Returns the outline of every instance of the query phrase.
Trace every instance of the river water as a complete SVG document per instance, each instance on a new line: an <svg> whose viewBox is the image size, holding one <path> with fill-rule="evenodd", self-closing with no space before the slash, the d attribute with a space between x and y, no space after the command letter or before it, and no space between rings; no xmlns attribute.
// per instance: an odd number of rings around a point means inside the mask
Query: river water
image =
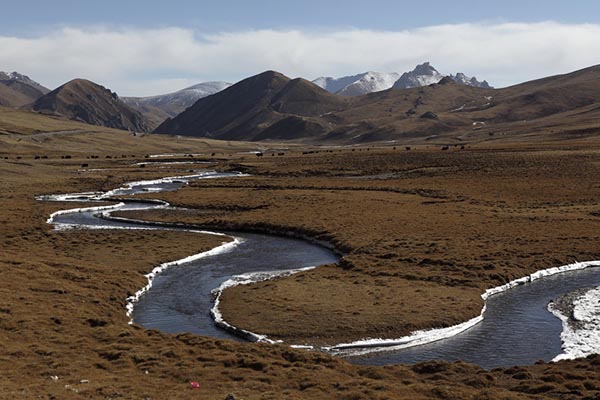
<svg viewBox="0 0 600 400"><path fill-rule="evenodd" d="M592 268L551 276L514 288L488 298L483 322L458 335L432 343L395 351L380 351L357 357L350 357L351 361L358 364L379 365L398 363L414 363L433 359L462 360L488 368L532 364L538 360L550 361L561 352L560 334L562 330L561 321L547 311L547 304L558 296L576 289L600 285L600 268ZM213 304L212 291L232 276L261 271L280 271L336 263L340 258L330 250L307 241L263 234L220 232L237 238L241 242L231 251L207 257L166 269L153 280L151 289L140 297L134 308L132 320L140 325L170 333L188 332L220 338L240 339L215 325L209 312ZM191 180L232 177L241 175L233 173L203 173L198 175L155 181L138 182L104 193L45 196L41 200L105 201L118 196L178 189ZM98 217L98 209L79 209L72 212L55 213L49 221L59 227L138 229L167 229L136 222L118 221ZM136 210L166 207L165 203L133 202L116 205L110 211Z"/></svg>
<svg viewBox="0 0 600 400"><path fill-rule="evenodd" d="M530 365L539 360L550 361L561 353L561 340L562 322L547 310L548 303L560 295L576 289L600 285L600 267L591 267L587 269L550 276L522 285L492 296L487 301L487 306L483 321L472 328L453 337L428 344L391 352L380 352L351 359L354 363L370 365L380 365L400 363L413 363L430 360L441 359L451 361L462 360L476 364L488 369L518 365Z"/></svg>
<svg viewBox="0 0 600 400"><path fill-rule="evenodd" d="M242 339L216 326L210 314L213 303L212 291L233 276L257 272L283 271L335 263L339 260L339 256L325 247L303 240L263 234L219 232L238 239L240 243L232 251L201 258L197 260L166 269L154 278L150 291L142 296L135 305L132 317L132 321L148 328L157 329L169 333L187 332L221 338ZM128 201L108 210L88 209L77 209L72 212L61 213L53 216L50 222L59 227L73 227L93 229L164 229L156 226L144 225L134 221L130 222L99 217L99 213L108 211L147 210L166 207L165 203L159 202L155 203ZM177 190L191 180L202 179L230 178L240 176L236 173L205 173L199 175L180 177L166 181L145 181L133 183L106 193L81 194L46 196L40 199L58 201L62 200L95 202L104 201L118 202L117 196L154 192ZM149 252L153 244L149 243Z"/></svg>

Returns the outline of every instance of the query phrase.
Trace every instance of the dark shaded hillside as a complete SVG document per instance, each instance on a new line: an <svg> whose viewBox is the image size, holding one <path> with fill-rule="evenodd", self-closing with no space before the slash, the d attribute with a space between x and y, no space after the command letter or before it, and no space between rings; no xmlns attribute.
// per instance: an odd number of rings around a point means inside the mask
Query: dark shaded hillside
<svg viewBox="0 0 600 400"><path fill-rule="evenodd" d="M299 117L318 117L322 114L343 108L346 102L342 99L329 93L315 85L302 79L291 80L283 75L273 71L269 71L246 79L220 92L200 100L177 117L168 120L157 128L155 132L182 135L208 137L231 140L235 139L252 140L275 138L283 134L275 129L274 124L291 115Z"/></svg>
<svg viewBox="0 0 600 400"><path fill-rule="evenodd" d="M35 101L29 108L34 111L63 117L73 120L106 127L141 132L149 131L148 124L141 114L119 100L117 95L104 87L83 79L76 79L65 84Z"/></svg>

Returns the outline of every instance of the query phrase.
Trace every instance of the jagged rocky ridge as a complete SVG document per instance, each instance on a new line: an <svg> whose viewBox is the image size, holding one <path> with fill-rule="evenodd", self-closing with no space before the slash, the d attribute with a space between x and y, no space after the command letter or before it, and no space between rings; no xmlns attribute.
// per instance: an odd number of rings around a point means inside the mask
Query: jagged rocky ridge
<svg viewBox="0 0 600 400"><path fill-rule="evenodd" d="M332 93L344 96L357 96L386 90L391 88L402 89L425 86L439 82L444 76L432 66L429 62L418 65L411 71L402 74L396 73L386 73L370 71L360 74L338 78L326 77L321 77L313 80L313 83ZM462 73L458 73L455 75L448 75L458 83L474 87L491 88L487 81L480 82L474 77L469 77Z"/></svg>

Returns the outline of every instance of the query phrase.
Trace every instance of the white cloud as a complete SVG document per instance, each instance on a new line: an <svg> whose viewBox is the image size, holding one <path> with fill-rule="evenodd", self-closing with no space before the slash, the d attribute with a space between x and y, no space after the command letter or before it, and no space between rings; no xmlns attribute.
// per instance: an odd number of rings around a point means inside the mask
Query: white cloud
<svg viewBox="0 0 600 400"><path fill-rule="evenodd" d="M298 30L262 30L205 34L179 28L150 29L88 28L61 28L35 38L0 37L1 70L17 70L51 87L55 87L75 77L84 77L104 85L123 95L151 95L179 89L190 84L208 80L223 80L234 81L272 68L292 77L300 76L312 79L320 75L337 76L371 70L403 72L424 61L430 61L443 73L463 72L486 79L496 86L503 86L553 74L566 72L600 63L600 25L586 24L578 25L544 22L539 23L465 24L434 26L396 32L350 29L315 32Z"/></svg>

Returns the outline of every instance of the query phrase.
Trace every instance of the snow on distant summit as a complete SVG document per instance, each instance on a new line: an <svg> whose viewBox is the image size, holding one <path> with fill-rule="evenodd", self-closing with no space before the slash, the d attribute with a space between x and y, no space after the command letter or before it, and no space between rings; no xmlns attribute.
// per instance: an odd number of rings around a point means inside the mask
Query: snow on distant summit
<svg viewBox="0 0 600 400"><path fill-rule="evenodd" d="M393 88L400 89L404 89L416 87L427 86L441 81L444 76L435 69L429 62L426 62L417 66L413 71L403 73L401 77L394 83Z"/></svg>
<svg viewBox="0 0 600 400"><path fill-rule="evenodd" d="M477 77L469 77L467 76L463 73L458 73L455 75L450 75L451 78L457 83L469 86L484 88L488 89L492 88L486 80L480 82L475 78Z"/></svg>
<svg viewBox="0 0 600 400"><path fill-rule="evenodd" d="M362 78L367 74L365 73L349 76L345 76L340 78L326 77L319 77L311 82L331 93L336 93L348 86L356 82Z"/></svg>
<svg viewBox="0 0 600 400"><path fill-rule="evenodd" d="M358 96L370 93L386 90L391 88L402 89L425 86L437 83L443 79L445 75L436 70L428 61L416 66L414 70L402 74L394 73L367 72L360 74L338 78L326 77L319 77L311 82L332 93L344 96ZM479 82L475 77L471 78L462 73L458 73L455 75L448 75L457 83L475 87L487 88L491 88L487 81Z"/></svg>
<svg viewBox="0 0 600 400"><path fill-rule="evenodd" d="M390 89L399 76L399 73L385 73L370 71L363 73L339 78L321 77L314 80L313 83L332 93L344 96L357 96L380 91Z"/></svg>
<svg viewBox="0 0 600 400"><path fill-rule="evenodd" d="M205 82L194 85L176 92L160 95L145 97L127 97L121 98L126 104L137 107L146 107L148 106L155 107L164 111L172 117L175 116L194 104L198 100L221 91L232 85L231 83L218 81L216 82Z"/></svg>
<svg viewBox="0 0 600 400"><path fill-rule="evenodd" d="M398 73L390 73L368 72L361 77L361 78L337 92L338 95L347 96L357 96L380 91L386 90L392 87L394 83L400 76Z"/></svg>

